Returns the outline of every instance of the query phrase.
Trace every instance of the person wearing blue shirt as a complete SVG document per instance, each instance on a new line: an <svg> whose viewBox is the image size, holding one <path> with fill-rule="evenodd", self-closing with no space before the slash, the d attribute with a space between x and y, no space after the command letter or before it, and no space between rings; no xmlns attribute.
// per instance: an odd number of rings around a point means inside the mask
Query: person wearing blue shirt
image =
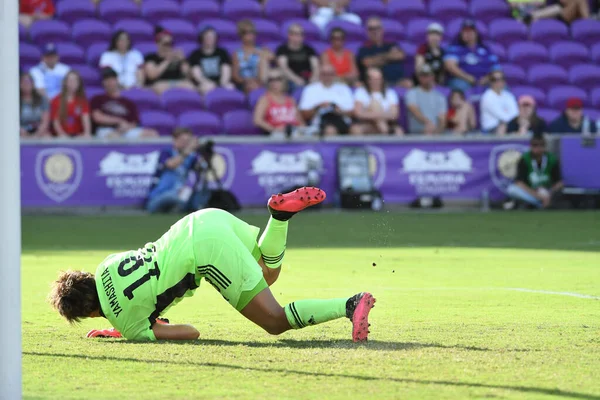
<svg viewBox="0 0 600 400"><path fill-rule="evenodd" d="M154 178L154 184L150 191L145 208L151 213L164 212L168 212L174 209L178 211L183 211L187 205L192 192L192 188L186 185L191 170L198 158L197 153L198 143L194 138L192 133L189 129L183 128L177 128L173 133L173 147L162 151L160 155L156 172Z"/></svg>
<svg viewBox="0 0 600 400"><path fill-rule="evenodd" d="M549 125L548 132L556 134L597 134L597 123L584 115L582 108L583 108L583 101L579 98L572 97L568 99L566 103L566 108L564 112Z"/></svg>
<svg viewBox="0 0 600 400"><path fill-rule="evenodd" d="M462 28L457 43L449 46L446 50L446 54L444 58L444 64L447 71L449 79L448 84L451 89L457 89L464 92L476 85L487 85L490 73L499 69L499 62L498 57L489 50L486 46L482 44L474 20L466 19L462 24Z"/></svg>

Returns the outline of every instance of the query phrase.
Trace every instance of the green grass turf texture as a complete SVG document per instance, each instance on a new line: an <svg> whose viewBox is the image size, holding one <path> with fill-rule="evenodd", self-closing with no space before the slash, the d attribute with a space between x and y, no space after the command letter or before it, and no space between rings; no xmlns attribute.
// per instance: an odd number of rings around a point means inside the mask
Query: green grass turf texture
<svg viewBox="0 0 600 400"><path fill-rule="evenodd" d="M365 344L351 343L350 323L344 319L272 337L233 310L210 285L204 283L193 298L185 300L166 315L175 323L193 323L201 332L200 341L179 343L136 343L123 340L85 339L88 329L109 327L104 319L89 320L73 328L59 318L45 302L49 284L61 268L82 268L91 272L108 253L139 247L161 235L178 217L120 216L116 217L26 216L23 220L23 373L25 398L96 399L226 399L372 399L557 398L600 399L600 299L505 290L515 288L579 293L600 297L600 213L491 213L487 214L329 213L306 212L292 219L283 272L272 290L282 305L303 298L345 297L367 289L379 299L371 315L371 340ZM268 219L265 214L241 214L242 218L262 228Z"/></svg>

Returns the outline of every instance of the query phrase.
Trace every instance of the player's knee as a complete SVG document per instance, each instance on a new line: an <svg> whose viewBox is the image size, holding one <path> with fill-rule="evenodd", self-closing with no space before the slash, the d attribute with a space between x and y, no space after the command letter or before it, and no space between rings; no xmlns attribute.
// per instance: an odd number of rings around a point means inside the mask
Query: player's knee
<svg viewBox="0 0 600 400"><path fill-rule="evenodd" d="M284 309L282 307L281 310L271 316L265 323L262 327L268 333L272 335L279 335L290 329Z"/></svg>

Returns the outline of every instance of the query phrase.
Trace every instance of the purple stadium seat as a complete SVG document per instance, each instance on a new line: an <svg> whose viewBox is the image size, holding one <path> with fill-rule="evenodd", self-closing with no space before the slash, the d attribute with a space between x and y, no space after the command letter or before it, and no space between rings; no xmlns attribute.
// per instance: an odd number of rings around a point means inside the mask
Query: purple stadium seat
<svg viewBox="0 0 600 400"><path fill-rule="evenodd" d="M185 42L178 43L177 42L176 47L180 49L184 52L185 56L187 57L194 51L199 47L198 43L194 41L187 41Z"/></svg>
<svg viewBox="0 0 600 400"><path fill-rule="evenodd" d="M397 42L405 39L405 30L402 24L392 19L382 18L382 23L384 31L384 40L389 41Z"/></svg>
<svg viewBox="0 0 600 400"><path fill-rule="evenodd" d="M557 118L558 118L562 111L556 109L544 108L538 108L537 111L538 116L549 124Z"/></svg>
<svg viewBox="0 0 600 400"><path fill-rule="evenodd" d="M64 0L56 4L56 18L71 24L79 20L89 18L95 18L96 14L96 10L95 6L91 1L69 0Z"/></svg>
<svg viewBox="0 0 600 400"><path fill-rule="evenodd" d="M464 19L460 18L461 19L455 19L446 24L445 36L451 40L457 38L462 28L462 24ZM476 27L479 34L482 39L487 38L489 34L487 25L481 21L475 21Z"/></svg>
<svg viewBox="0 0 600 400"><path fill-rule="evenodd" d="M527 81L527 75L525 71L521 66L514 64L502 64L502 70L504 74L506 81L509 86L520 85L524 85Z"/></svg>
<svg viewBox="0 0 600 400"><path fill-rule="evenodd" d="M138 19L123 19L114 24L113 31L122 30L128 32L133 43L145 41L154 41L154 26L144 20Z"/></svg>
<svg viewBox="0 0 600 400"><path fill-rule="evenodd" d="M224 49L232 56L234 52L241 48L241 44L239 41L220 41L218 46ZM271 42L274 43L280 43L280 41L276 41L278 42Z"/></svg>
<svg viewBox="0 0 600 400"><path fill-rule="evenodd" d="M90 100L94 97L101 94L105 93L105 89L99 86L89 86L85 88L86 94L87 99Z"/></svg>
<svg viewBox="0 0 600 400"><path fill-rule="evenodd" d="M499 59L501 61L503 61L507 59L507 52L505 48L502 44L496 42L486 41L484 43L492 53L496 55Z"/></svg>
<svg viewBox="0 0 600 400"><path fill-rule="evenodd" d="M523 95L529 95L533 97L536 101L538 107L541 107L545 105L547 101L547 97L544 91L538 87L522 85L512 86L511 85L510 90L517 98Z"/></svg>
<svg viewBox="0 0 600 400"><path fill-rule="evenodd" d="M474 19L488 23L493 20L501 18L508 18L510 15L510 9L505 0L472 0L470 6L470 12Z"/></svg>
<svg viewBox="0 0 600 400"><path fill-rule="evenodd" d="M363 42L357 41L353 41L351 42L347 42L345 46L348 50L350 50L353 54L357 54L357 53L359 49L363 44Z"/></svg>
<svg viewBox="0 0 600 400"><path fill-rule="evenodd" d="M145 127L152 128L158 131L161 136L167 136L171 135L176 125L176 120L170 113L162 111L153 110L151 111L146 111L140 112L141 125Z"/></svg>
<svg viewBox="0 0 600 400"><path fill-rule="evenodd" d="M557 85L564 85L568 84L568 72L563 68L554 64L539 64L531 67L528 72L528 80L530 84L540 88L550 88Z"/></svg>
<svg viewBox="0 0 600 400"><path fill-rule="evenodd" d="M534 64L544 63L549 61L549 57L548 50L541 44L533 42L518 42L512 44L509 48L508 57L511 62L517 64L527 67Z"/></svg>
<svg viewBox="0 0 600 400"><path fill-rule="evenodd" d="M412 20L416 18L424 18L427 14L424 3L420 1L394 0L390 0L388 3L388 16L393 19L405 24Z"/></svg>
<svg viewBox="0 0 600 400"><path fill-rule="evenodd" d="M313 48L318 55L322 54L325 51L330 47L330 44L326 42L322 41L311 41L306 43Z"/></svg>
<svg viewBox="0 0 600 400"><path fill-rule="evenodd" d="M27 28L20 24L19 25L19 41L21 42L28 41L29 39L29 33Z"/></svg>
<svg viewBox="0 0 600 400"><path fill-rule="evenodd" d="M253 115L251 111L241 109L239 110L233 110L228 112L223 115L224 130L227 135L259 135L262 133L260 129L253 124Z"/></svg>
<svg viewBox="0 0 600 400"><path fill-rule="evenodd" d="M528 32L527 27L524 23L508 18L500 18L492 21L489 25L489 31L490 39L502 43L506 46L516 42L527 40Z"/></svg>
<svg viewBox="0 0 600 400"><path fill-rule="evenodd" d="M223 130L221 121L218 115L205 111L189 111L181 114L178 119L178 126L185 127L191 129L194 134L198 136L215 135L221 134Z"/></svg>
<svg viewBox="0 0 600 400"><path fill-rule="evenodd" d="M442 94L445 98L448 98L451 92L451 90L449 87L443 86L436 86L435 89L436 90Z"/></svg>
<svg viewBox="0 0 600 400"><path fill-rule="evenodd" d="M599 108L600 108L600 86L596 87L591 91L591 98L592 106Z"/></svg>
<svg viewBox="0 0 600 400"><path fill-rule="evenodd" d="M231 21L217 18L210 18L202 20L198 27L198 32L210 27L214 28L217 33L220 40L239 40L236 24Z"/></svg>
<svg viewBox="0 0 600 400"><path fill-rule="evenodd" d="M571 97L577 97L582 99L584 105L588 105L588 97L586 91L578 87L564 85L566 86L559 86L553 87L547 92L548 103L551 107L560 109L564 109L566 105L566 100Z"/></svg>
<svg viewBox="0 0 600 400"><path fill-rule="evenodd" d="M555 42L569 39L569 31L567 25L559 20L549 19L542 19L533 22L530 27L530 36L531 40L545 45L550 45Z"/></svg>
<svg viewBox="0 0 600 400"><path fill-rule="evenodd" d="M279 26L275 22L264 19L253 19L256 31L256 37L257 43L264 43L270 41L281 41L282 39Z"/></svg>
<svg viewBox="0 0 600 400"><path fill-rule="evenodd" d="M372 16L377 16L381 18L388 16L388 11L386 7L381 0L353 0L350 4L348 10L352 13L356 14L361 17L364 24L368 18Z"/></svg>
<svg viewBox="0 0 600 400"><path fill-rule="evenodd" d="M264 95L266 91L266 88L262 87L260 87L256 89L249 93L248 97L248 101L249 109L253 111L255 107L260 98L260 97Z"/></svg>
<svg viewBox="0 0 600 400"><path fill-rule="evenodd" d="M57 50L60 57L60 61L68 65L79 64L86 64L85 51L79 46L70 42L61 42L56 44Z"/></svg>
<svg viewBox="0 0 600 400"><path fill-rule="evenodd" d="M71 40L71 31L69 25L62 21L50 20L37 20L30 28L30 35L32 42L41 45L51 42L65 42Z"/></svg>
<svg viewBox="0 0 600 400"><path fill-rule="evenodd" d="M553 44L550 48L550 57L552 62L561 66L568 68L573 65L589 62L590 55L587 46L578 42L570 41L561 41Z"/></svg>
<svg viewBox="0 0 600 400"><path fill-rule="evenodd" d="M434 22L439 22L429 18L417 18L410 21L406 26L406 33L407 39L411 40L417 43L423 43L425 40L427 31L427 27Z"/></svg>
<svg viewBox="0 0 600 400"><path fill-rule="evenodd" d="M229 20L238 21L242 19L247 19L262 18L263 14L261 5L257 1L249 0L226 0L223 4L223 17Z"/></svg>
<svg viewBox="0 0 600 400"><path fill-rule="evenodd" d="M199 93L193 90L177 88L172 88L162 94L162 98L164 109L174 115L177 116L186 111L198 111L203 109L204 105L203 100Z"/></svg>
<svg viewBox="0 0 600 400"><path fill-rule="evenodd" d="M19 42L19 60L20 64L30 64L34 65L39 63L41 58L41 53L39 49L35 46L29 43L23 42Z"/></svg>
<svg viewBox="0 0 600 400"><path fill-rule="evenodd" d="M197 31L194 25L189 22L179 18L170 18L159 21L159 25L168 30L173 34L175 42L177 43L185 41L191 41L196 40L197 36Z"/></svg>
<svg viewBox="0 0 600 400"><path fill-rule="evenodd" d="M143 41L145 42L140 42L135 45L135 48L142 53L143 57L149 54L154 53L157 51L157 47L155 42L153 41ZM176 47L178 47L177 44Z"/></svg>
<svg viewBox="0 0 600 400"><path fill-rule="evenodd" d="M220 4L212 0L187 0L182 4L180 12L182 17L196 25L200 23L203 19L212 18L221 18Z"/></svg>
<svg viewBox="0 0 600 400"><path fill-rule="evenodd" d="M593 45L600 42L600 22L594 19L580 19L575 21L571 25L571 31L573 39L579 42L581 42L589 46Z"/></svg>
<svg viewBox="0 0 600 400"><path fill-rule="evenodd" d="M589 108L585 108L583 111L584 115L588 117L591 121L598 122L600 121L600 111L596 109Z"/></svg>
<svg viewBox="0 0 600 400"><path fill-rule="evenodd" d="M102 83L98 67L96 66L92 67L84 64L77 65L75 64L70 67L79 73L86 87L91 86L101 86Z"/></svg>
<svg viewBox="0 0 600 400"><path fill-rule="evenodd" d="M140 111L162 110L162 104L158 95L153 91L149 89L141 88L132 88L122 92L122 96L127 98L134 102L138 107Z"/></svg>
<svg viewBox="0 0 600 400"><path fill-rule="evenodd" d="M174 18L178 18L180 15L180 8L178 3L172 0L149 0L142 3L141 12L143 18L149 22L153 24L157 24L160 20Z"/></svg>
<svg viewBox="0 0 600 400"><path fill-rule="evenodd" d="M592 60L596 62L600 62L600 43L598 43L591 47L591 56Z"/></svg>
<svg viewBox="0 0 600 400"><path fill-rule="evenodd" d="M432 18L437 19L441 21L449 21L453 19L460 18L464 18L468 16L468 8L466 2L462 0L431 0L429 6L429 13Z"/></svg>
<svg viewBox="0 0 600 400"><path fill-rule="evenodd" d="M346 34L346 40L351 41L360 41L366 39L366 34L365 29L363 26L346 21L337 19L339 20L334 20L327 24L325 31L325 37L328 38L330 33L333 28L340 28L344 30Z"/></svg>
<svg viewBox="0 0 600 400"><path fill-rule="evenodd" d="M102 55L109 47L109 42L103 43L95 43L90 45L87 50L86 62L90 65L94 66L95 65L97 66Z"/></svg>
<svg viewBox="0 0 600 400"><path fill-rule="evenodd" d="M570 68L569 73L569 80L571 84L581 87L586 88L590 88L594 87L600 83L600 67L596 65L588 64L582 64L576 65Z"/></svg>
<svg viewBox="0 0 600 400"><path fill-rule="evenodd" d="M261 44L261 47L264 49L270 50L271 52L275 53L277 48L282 44L282 41L272 41L270 42L269 42Z"/></svg>
<svg viewBox="0 0 600 400"><path fill-rule="evenodd" d="M272 1L267 1L264 7L265 18L278 23L281 23L287 20L295 18L306 18L306 11L304 6L301 2L294 0L278 0Z"/></svg>
<svg viewBox="0 0 600 400"><path fill-rule="evenodd" d="M303 91L303 87L297 87L292 94L292 96L297 104L299 104Z"/></svg>
<svg viewBox="0 0 600 400"><path fill-rule="evenodd" d="M207 110L220 114L236 109L240 109L246 107L246 102L244 94L236 90L229 90L221 88L217 88L205 95L205 104Z"/></svg>
<svg viewBox="0 0 600 400"><path fill-rule="evenodd" d="M321 40L322 37L321 32L318 27L309 20L297 19L293 19L284 22L281 27L281 34L283 38L287 38L287 33L289 26L293 23L298 24L303 27L304 33L304 37L305 41L314 40Z"/></svg>
<svg viewBox="0 0 600 400"><path fill-rule="evenodd" d="M140 8L133 1L113 0L104 0L99 3L98 10L100 18L109 23L113 24L122 19L134 19L140 17Z"/></svg>
<svg viewBox="0 0 600 400"><path fill-rule="evenodd" d="M109 43L111 36L111 26L105 22L93 19L86 19L75 22L72 27L73 41L79 45L87 47L94 43L102 42Z"/></svg>

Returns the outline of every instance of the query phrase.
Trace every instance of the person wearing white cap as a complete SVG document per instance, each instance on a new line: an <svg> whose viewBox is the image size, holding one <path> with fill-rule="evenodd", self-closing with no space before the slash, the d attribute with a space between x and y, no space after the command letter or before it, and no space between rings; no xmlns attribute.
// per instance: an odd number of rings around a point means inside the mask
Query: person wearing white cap
<svg viewBox="0 0 600 400"><path fill-rule="evenodd" d="M443 84L445 79L444 72L444 50L441 46L444 30L442 25L434 22L429 25L427 29L426 43L419 46L415 58L415 71L419 71L422 65L427 64L431 67L437 84Z"/></svg>

